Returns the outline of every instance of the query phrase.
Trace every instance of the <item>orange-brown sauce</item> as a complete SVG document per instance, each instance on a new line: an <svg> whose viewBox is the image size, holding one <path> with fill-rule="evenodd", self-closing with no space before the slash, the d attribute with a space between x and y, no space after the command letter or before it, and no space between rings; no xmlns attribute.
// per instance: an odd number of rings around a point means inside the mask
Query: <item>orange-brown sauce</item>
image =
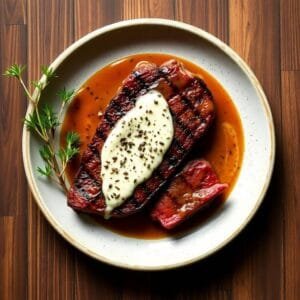
<svg viewBox="0 0 300 300"><path fill-rule="evenodd" d="M161 238L171 234L182 234L192 229L212 214L215 209L224 201L230 192L237 178L242 161L243 151L243 134L241 122L237 111L229 95L215 78L206 71L194 64L184 59L165 54L158 54L139 54L133 55L112 63L100 70L92 76L85 82L72 102L68 109L62 126L61 137L61 143L64 143L66 133L69 131L75 131L79 133L81 140L80 153L84 151L94 135L95 130L99 122L98 111L103 112L121 84L124 79L132 70L137 63L144 60L150 61L159 65L171 58L175 58L181 61L187 69L203 78L214 97L216 109L216 119L213 127L203 141L193 152L192 157L204 157L211 163L218 175L221 182L225 182L229 184L229 188L219 201L209 209L195 216L183 226L177 230L170 233L166 231L150 219L146 211L137 214L123 219L118 219L104 220L100 217L96 217L99 223L113 231L123 235L140 238L153 239ZM74 179L80 163L80 155L70 163L67 172L67 177L71 183Z"/></svg>

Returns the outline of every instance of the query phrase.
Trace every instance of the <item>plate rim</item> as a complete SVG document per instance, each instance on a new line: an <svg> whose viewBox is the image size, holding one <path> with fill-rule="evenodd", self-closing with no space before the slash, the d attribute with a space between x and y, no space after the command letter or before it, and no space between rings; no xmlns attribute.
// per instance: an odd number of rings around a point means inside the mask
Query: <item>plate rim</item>
<svg viewBox="0 0 300 300"><path fill-rule="evenodd" d="M262 202L269 186L272 176L275 160L275 131L273 119L269 103L261 85L251 69L245 61L229 46L213 35L197 27L183 22L166 19L156 18L141 18L122 21L99 28L87 34L76 41L60 53L50 66L54 70L72 53L78 48L94 38L110 31L127 27L147 25L158 25L175 28L192 33L205 40L217 47L233 60L241 69L248 78L258 94L259 99L264 110L264 115L267 117L271 140L270 153L268 172L261 192L253 208L244 222L221 243L207 252L190 259L167 265L159 266L132 265L112 260L97 253L92 251L76 240L65 231L57 220L53 217L48 208L43 201L34 178L31 162L30 153L30 139L31 133L27 130L25 125L23 126L22 139L22 154L25 172L30 189L37 204L44 216L54 229L66 240L80 251L97 260L111 265L134 270L166 270L188 265L201 260L209 256L218 251L233 240L246 226L254 216ZM33 111L33 107L30 103L26 112L26 116ZM46 81L43 75L40 80L42 82ZM37 96L37 90L35 90L33 97Z"/></svg>

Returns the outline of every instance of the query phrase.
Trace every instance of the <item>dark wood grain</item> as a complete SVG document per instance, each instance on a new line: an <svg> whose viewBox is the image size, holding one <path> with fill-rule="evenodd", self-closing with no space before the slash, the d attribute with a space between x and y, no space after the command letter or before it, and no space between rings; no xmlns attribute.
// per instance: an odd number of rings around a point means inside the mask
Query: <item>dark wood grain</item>
<svg viewBox="0 0 300 300"><path fill-rule="evenodd" d="M74 23L75 38L77 39L81 37L87 33L100 27L105 25L119 21L122 19L121 11L122 7L122 1L118 0L119 1L102 0L98 1L96 0L92 1L88 0L88 1L75 0L75 4L74 11L75 11L74 18L75 22Z"/></svg>
<svg viewBox="0 0 300 300"><path fill-rule="evenodd" d="M241 242L239 255L243 256L248 262L238 269L235 278L237 283L233 289L239 298L244 295L245 299L279 299L283 294L284 275L283 271L283 239L282 235L283 225L283 198L284 188L280 185L282 165L282 158L280 154L282 150L281 109L280 62L280 38L278 34L280 30L279 9L279 1L232 1L230 7L230 44L246 61L255 72L263 87L270 103L275 123L277 136L277 156L275 168L276 172L273 177L272 184L254 224L250 228L250 232L246 239ZM264 18L261 16L269 16Z"/></svg>
<svg viewBox="0 0 300 300"><path fill-rule="evenodd" d="M24 115L26 107L25 99L17 83L13 80L9 80L1 76L0 81L0 166L1 173L0 180L1 195L0 210L0 299L15 299L22 298L27 289L28 284L27 277L27 240L26 236L27 228L27 185L22 165L21 148L20 139L22 132L22 128L20 122ZM23 9L16 13L7 8L8 3L4 1L0 3L0 65L1 73L10 64L16 62L22 64L26 63L26 57L27 49L26 41L25 14Z"/></svg>
<svg viewBox="0 0 300 300"><path fill-rule="evenodd" d="M300 165L300 120L299 116L300 108L300 104L298 96L300 92L300 71L282 71L282 99L284 104L282 108L282 124L284 135L284 140L286 147L283 148L283 180L282 185L286 187L284 197L285 201L284 210L284 230L283 234L284 244L285 295L285 299L295 299L299 298L300 292L300 259L299 255L300 243L299 233L300 227L300 210L299 199L300 187L299 183ZM298 176L289 176L292 174L298 174ZM293 147L287 146L292 142Z"/></svg>
<svg viewBox="0 0 300 300"><path fill-rule="evenodd" d="M27 239L28 255L28 299L70 299L74 298L75 267L74 262L74 249L68 246L66 242L61 238L57 234L51 227L49 223L45 220L31 196L30 196L28 210L28 235ZM43 1L33 0L28 2L27 13L29 22L28 25L28 76L31 79L39 78L40 70L40 66L49 64L56 56L74 40L73 1L63 1L59 0L53 1Z"/></svg>
<svg viewBox="0 0 300 300"><path fill-rule="evenodd" d="M300 50L299 52L300 44L300 1L296 0L292 0L284 1L286 0L281 0L280 4L281 30L281 52L282 50L281 64L282 70L300 70Z"/></svg>
<svg viewBox="0 0 300 300"><path fill-rule="evenodd" d="M22 25L26 24L26 5L27 1L25 0L2 0L3 2L3 7L2 7L4 14L4 22L6 25L17 24L22 24Z"/></svg>
<svg viewBox="0 0 300 300"><path fill-rule="evenodd" d="M215 35L223 41L228 43L229 29L229 18L228 14L229 8L229 4L227 0L200 1L194 0L190 1L180 0L175 0L175 5L176 19L194 25L203 29Z"/></svg>
<svg viewBox="0 0 300 300"><path fill-rule="evenodd" d="M0 72L14 62L27 64L26 80L39 78L39 65L50 63L59 53L74 41L87 33L104 25L125 19L148 17L176 19L199 27L212 33L233 47L249 64L262 84L270 102L276 128L277 155L274 175L269 190L261 208L245 230L232 243L216 254L203 261L181 269L163 272L134 272L111 267L96 261L79 252L66 242L52 229L39 210L28 189L23 169L21 153L21 121L26 109L25 99L16 81L0 77L0 184L1 190L0 213L0 299L171 299L271 299L300 299L300 201L299 197L300 155L299 118L300 108L298 96L300 92L300 5L298 0L249 0L245 1L233 0L98 0L0 0Z"/></svg>

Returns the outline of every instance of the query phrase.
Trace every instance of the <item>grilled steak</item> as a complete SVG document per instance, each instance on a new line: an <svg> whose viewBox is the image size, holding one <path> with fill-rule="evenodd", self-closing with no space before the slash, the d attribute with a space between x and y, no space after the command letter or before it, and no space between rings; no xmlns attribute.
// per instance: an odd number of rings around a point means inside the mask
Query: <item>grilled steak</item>
<svg viewBox="0 0 300 300"><path fill-rule="evenodd" d="M174 138L161 164L154 172L150 178L136 188L133 195L123 204L112 212L112 217L120 217L129 215L134 213L144 206L175 172L177 168L201 136L205 133L212 122L214 115L214 108L211 94L202 80L194 76L189 72L176 60L170 60L160 66L147 62L140 62L133 71L124 81L116 96L111 101L102 118L91 143L83 155L80 168L73 185L68 194L68 205L79 211L103 215L105 208L105 200L101 188L102 184L100 176L101 160L101 150L108 135L118 120L134 107L136 98L151 89L155 89L162 93L168 103L172 115L174 127Z"/></svg>
<svg viewBox="0 0 300 300"><path fill-rule="evenodd" d="M209 204L229 186L226 184L221 184L212 168L208 162L204 160L196 160L189 163L173 180L167 190L163 193L150 214L153 220L159 221L162 226L167 229L171 229L177 226L195 213Z"/></svg>

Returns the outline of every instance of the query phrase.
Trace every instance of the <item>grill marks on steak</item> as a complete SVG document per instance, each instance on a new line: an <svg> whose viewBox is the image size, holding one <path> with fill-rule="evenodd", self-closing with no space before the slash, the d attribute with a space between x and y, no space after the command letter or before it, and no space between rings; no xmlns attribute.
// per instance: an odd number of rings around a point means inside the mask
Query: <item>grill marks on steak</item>
<svg viewBox="0 0 300 300"><path fill-rule="evenodd" d="M146 62L139 63L134 70L124 81L116 96L112 100L105 112L92 141L83 155L81 165L75 181L68 194L68 204L76 210L104 215L105 203L101 188L102 183L100 178L101 158L101 149L110 131L119 119L134 106L136 97L145 93L150 89L154 88L162 93L168 102L174 125L174 138L161 164L154 172L150 178L137 187L132 197L112 212L112 216L116 217L129 215L135 212L145 204L174 173L178 166L195 143L205 132L213 120L214 110L211 94L202 80L194 76L175 60L171 60L158 67L153 64Z"/></svg>
<svg viewBox="0 0 300 300"><path fill-rule="evenodd" d="M177 226L194 214L208 205L229 186L228 185L219 183L217 176L208 162L202 159L189 162L186 166L172 181L169 187L161 196L155 205L151 213L152 220L159 221L162 226L167 229L171 229Z"/></svg>

